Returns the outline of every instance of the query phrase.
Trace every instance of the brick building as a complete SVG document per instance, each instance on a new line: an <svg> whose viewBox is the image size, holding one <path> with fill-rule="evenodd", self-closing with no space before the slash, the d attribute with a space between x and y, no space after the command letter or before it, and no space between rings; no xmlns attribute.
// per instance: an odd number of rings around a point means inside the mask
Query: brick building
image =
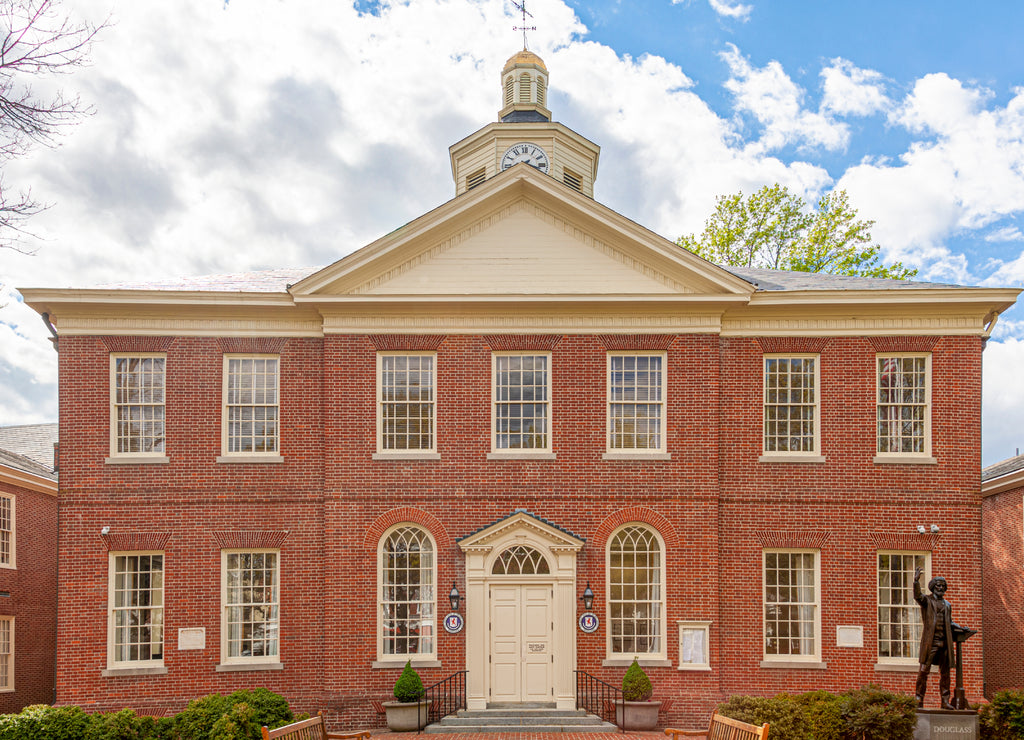
<svg viewBox="0 0 1024 740"><path fill-rule="evenodd" d="M982 348L990 327L1018 291L716 267L593 200L599 147L551 118L546 103L548 72L539 57L522 51L504 67L500 119L450 147L456 198L320 270L282 270L95 289L24 289L25 301L51 321L59 338L62 439L58 701L98 707L176 708L203 693L259 684L284 694L301 710L329 709L331 722L351 726L377 722L370 699L385 697L407 658L430 683L466 668L471 709L499 701L545 701L572 707L577 669L617 684L634 655L646 666L660 698L673 700L662 721L694 721L729 693L842 688L873 682L911 692L916 669L917 609L908 579L915 566L949 577L958 620L981 622L980 404ZM460 592L464 629L449 633L443 626L452 586ZM595 593L596 632L578 628L586 585ZM982 694L981 661L968 658L967 694Z"/></svg>
<svg viewBox="0 0 1024 740"><path fill-rule="evenodd" d="M984 660L985 694L990 698L997 691L1014 688L1024 688L1024 544L1024 456L1018 455L986 468L982 471L982 544L984 596L983 602L985 643Z"/></svg>
<svg viewBox="0 0 1024 740"><path fill-rule="evenodd" d="M57 423L0 427L0 714L17 712L27 705L54 702L56 617L57 613L57 477L54 464Z"/></svg>

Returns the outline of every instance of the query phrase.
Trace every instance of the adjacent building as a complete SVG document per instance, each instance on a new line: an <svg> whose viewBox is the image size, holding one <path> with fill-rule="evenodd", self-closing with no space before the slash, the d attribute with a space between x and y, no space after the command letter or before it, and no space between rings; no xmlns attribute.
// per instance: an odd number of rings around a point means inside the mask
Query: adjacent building
<svg viewBox="0 0 1024 740"><path fill-rule="evenodd" d="M0 427L0 713L15 713L27 705L53 702L55 683L55 649L57 602L57 476L55 466L55 447L57 439L57 423Z"/></svg>
<svg viewBox="0 0 1024 740"><path fill-rule="evenodd" d="M634 656L645 666L665 707L662 722L697 722L728 694L847 688L871 682L912 693L920 632L910 579L915 567L947 576L958 622L981 624L980 404L982 350L995 319L1016 300L1017 290L724 268L708 263L593 199L600 147L550 117L547 70L540 57L524 50L503 69L499 118L450 148L455 198L329 266L84 289L25 289L25 301L51 321L58 336L62 451L57 701L96 708L179 709L195 695L260 684L286 695L299 710L327 709L333 726L379 723L372 701L386 697L407 659L429 684L467 669L469 704L538 701L573 707L579 670L617 685ZM982 634L967 644L967 695L982 696ZM454 589L465 628L444 619ZM594 593L593 617L582 620L586 587Z"/></svg>

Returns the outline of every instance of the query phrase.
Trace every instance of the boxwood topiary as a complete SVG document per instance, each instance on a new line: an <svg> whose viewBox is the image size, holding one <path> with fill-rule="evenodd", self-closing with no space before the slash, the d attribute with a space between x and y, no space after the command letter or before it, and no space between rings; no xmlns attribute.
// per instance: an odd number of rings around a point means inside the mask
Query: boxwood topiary
<svg viewBox="0 0 1024 740"><path fill-rule="evenodd" d="M418 701L424 692L424 686L418 674L411 666L411 661L407 661L402 673L396 682L393 691L394 696L397 701L405 703L409 703Z"/></svg>
<svg viewBox="0 0 1024 740"><path fill-rule="evenodd" d="M623 679L623 699L626 701L647 701L651 699L653 692L651 681L640 666L635 657L626 672Z"/></svg>

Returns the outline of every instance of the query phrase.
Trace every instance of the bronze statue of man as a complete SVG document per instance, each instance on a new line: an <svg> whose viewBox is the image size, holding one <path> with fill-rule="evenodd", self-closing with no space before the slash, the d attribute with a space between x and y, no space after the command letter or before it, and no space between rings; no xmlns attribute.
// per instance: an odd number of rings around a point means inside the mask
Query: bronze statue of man
<svg viewBox="0 0 1024 740"><path fill-rule="evenodd" d="M923 570L919 567L915 569L913 589L915 599L921 607L923 627L919 655L919 669L916 684L916 696L919 707L923 706L927 685L928 676L932 665L937 665L940 672L940 689L941 705L943 709L953 709L950 699L950 671L955 662L953 631L967 631L951 619L951 604L944 598L948 585L943 577L932 578L928 583L929 595L923 595L919 580Z"/></svg>

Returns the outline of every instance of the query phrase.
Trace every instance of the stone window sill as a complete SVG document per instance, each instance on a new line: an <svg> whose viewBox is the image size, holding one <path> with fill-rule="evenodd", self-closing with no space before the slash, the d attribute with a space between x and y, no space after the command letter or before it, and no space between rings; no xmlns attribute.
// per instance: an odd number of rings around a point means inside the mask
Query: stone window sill
<svg viewBox="0 0 1024 740"><path fill-rule="evenodd" d="M101 671L101 677L124 677L154 675L163 675L168 673L167 667L163 666L151 666L149 667L121 668L109 668Z"/></svg>
<svg viewBox="0 0 1024 740"><path fill-rule="evenodd" d="M280 455L275 455L270 454L266 455L223 455L216 458L216 463L239 464L249 464L284 463L284 457Z"/></svg>
<svg viewBox="0 0 1024 740"><path fill-rule="evenodd" d="M827 458L822 455L805 454L795 455L771 454L765 454L758 457L758 462L763 463L803 464L818 464L825 463Z"/></svg>
<svg viewBox="0 0 1024 740"><path fill-rule="evenodd" d="M760 664L760 668L771 669L804 670L826 670L828 666L826 662L806 661L761 660Z"/></svg>
<svg viewBox="0 0 1024 740"><path fill-rule="evenodd" d="M671 667L673 661L661 658L645 658L641 657L636 659L641 666L654 667ZM602 667L627 667L631 665L633 661L632 657L628 658L608 658L602 661Z"/></svg>
<svg viewBox="0 0 1024 740"><path fill-rule="evenodd" d="M158 455L150 455L126 456L105 457L105 463L109 465L137 465L160 464L165 464L169 463L169 457Z"/></svg>
<svg viewBox="0 0 1024 740"><path fill-rule="evenodd" d="M890 663L883 663L879 662L874 665L874 671L879 672L918 673L918 664Z"/></svg>
<svg viewBox="0 0 1024 740"><path fill-rule="evenodd" d="M927 465L937 465L937 460L934 456L916 455L878 455L873 458L873 463L878 464Z"/></svg>
<svg viewBox="0 0 1024 740"><path fill-rule="evenodd" d="M517 451L515 452L492 452L487 454L487 460L497 461L508 460L518 461L545 460L556 460L556 453L540 452Z"/></svg>
<svg viewBox="0 0 1024 740"><path fill-rule="evenodd" d="M440 453L414 453L410 454L390 452L377 452L372 455L372 460L385 461L437 461L441 459Z"/></svg>
<svg viewBox="0 0 1024 740"><path fill-rule="evenodd" d="M402 669L408 659L413 668L438 668L442 667L442 663L438 660L434 659L412 659L407 658L400 660L378 660L373 662L371 667L374 669Z"/></svg>
<svg viewBox="0 0 1024 740"><path fill-rule="evenodd" d="M215 668L215 672L232 672L255 671L261 671L284 670L284 664L279 662L268 662L266 663L244 663L218 664Z"/></svg>
<svg viewBox="0 0 1024 740"><path fill-rule="evenodd" d="M608 461L668 461L672 459L671 453L646 453L624 452L607 452L602 455L602 459Z"/></svg>

